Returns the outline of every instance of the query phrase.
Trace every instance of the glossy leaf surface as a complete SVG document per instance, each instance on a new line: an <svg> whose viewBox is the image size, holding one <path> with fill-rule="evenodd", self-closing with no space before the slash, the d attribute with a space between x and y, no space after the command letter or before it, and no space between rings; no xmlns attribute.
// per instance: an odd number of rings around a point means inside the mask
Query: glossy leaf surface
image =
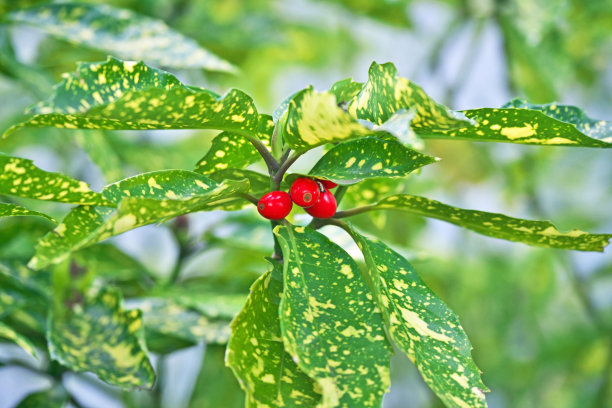
<svg viewBox="0 0 612 408"><path fill-rule="evenodd" d="M55 220L49 216L40 212L35 211L13 204L4 203L0 203L0 217L25 216L36 216L40 217L45 218L55 223Z"/></svg>
<svg viewBox="0 0 612 408"><path fill-rule="evenodd" d="M322 406L379 407L383 396L389 386L389 363L391 352L384 330L384 324L381 315L356 263L346 252L323 235L309 228L279 226L274 230L283 250L284 264L284 290L281 302L281 327L283 340L287 349L302 370L315 379L323 394Z"/></svg>

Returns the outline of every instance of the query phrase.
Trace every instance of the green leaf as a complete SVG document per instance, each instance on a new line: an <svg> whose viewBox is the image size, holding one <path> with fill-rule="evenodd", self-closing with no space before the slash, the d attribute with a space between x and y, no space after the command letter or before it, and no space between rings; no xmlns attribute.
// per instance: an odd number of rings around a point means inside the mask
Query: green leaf
<svg viewBox="0 0 612 408"><path fill-rule="evenodd" d="M379 407L383 396L389 386L389 368L391 350L386 337L382 318L355 262L346 252L323 235L309 228L277 226L275 233L281 245L284 259L284 289L280 308L282 337L286 348L303 371L316 380L322 391L323 406L370 407Z"/></svg>
<svg viewBox="0 0 612 408"><path fill-rule="evenodd" d="M222 132L213 139L212 144L208 152L196 165L195 172L207 175L216 171L223 170L230 168L238 169L242 169L258 161L261 157L255 147L242 135L238 133L226 132ZM270 148L270 141L274 127L274 123L271 116L260 114L258 121L258 137L266 147Z"/></svg>
<svg viewBox="0 0 612 408"><path fill-rule="evenodd" d="M372 137L367 137L359 139L343 142L331 148L315 165L309 174L313 176L329 179L339 184L353 184L366 178L387 177L403 177L419 168L437 161L434 157L424 155L414 150L408 148L397 142L382 140Z"/></svg>
<svg viewBox="0 0 612 408"><path fill-rule="evenodd" d="M348 111L357 118L367 120L377 125L381 125L388 120L399 110L414 111L414 117L411 123L412 129L418 134L426 134L437 131L461 128L465 127L469 122L450 111L444 106L437 103L426 94L421 87L404 78L398 76L396 67L392 63L378 64L374 62L369 69L369 79L359 94L349 105Z"/></svg>
<svg viewBox="0 0 612 408"><path fill-rule="evenodd" d="M254 283L247 301L242 310L231 323L232 332L227 349L227 363L233 370L247 396L250 406L258 407L273 406L277 407L314 406L320 401L321 396L315 389L314 381L303 372L285 350L281 333L279 317L279 305L283 288L282 277L282 264L274 263L274 271L267 272Z"/></svg>
<svg viewBox="0 0 612 408"><path fill-rule="evenodd" d="M114 206L99 193L93 192L85 182L73 179L63 174L44 171L34 165L32 160L9 156L0 153L0 194L11 195L41 200L77 204L109 206Z"/></svg>
<svg viewBox="0 0 612 408"><path fill-rule="evenodd" d="M99 292L87 294L82 302L64 298L56 293L56 304L53 308L49 319L48 338L49 350L51 357L72 370L78 372L91 371L104 381L125 389L132 389L136 387L153 387L155 374L148 358L147 351L144 341L144 334L141 311L137 310L127 311L123 309L121 296L117 291L104 287Z"/></svg>
<svg viewBox="0 0 612 408"><path fill-rule="evenodd" d="M93 270L97 276L119 281L134 280L140 280L141 282L149 276L150 272L138 261L111 244L105 243L99 243L73 253L71 259L79 265L87 270Z"/></svg>
<svg viewBox="0 0 612 408"><path fill-rule="evenodd" d="M223 408L241 408L245 407L245 397L230 369L225 366L225 346L207 344L205 351L202 367L198 376L189 405L190 408L217 408L222 400ZM248 406L257 406L254 404Z"/></svg>
<svg viewBox="0 0 612 408"><path fill-rule="evenodd" d="M163 21L138 14L130 10L117 8L102 4L62 3L58 4L46 4L14 12L8 15L9 22L32 25L54 36L72 43L95 49L127 59L138 60L142 59L152 64L164 67L183 68L201 68L213 71L235 72L236 68L229 63L201 47L193 40L169 28Z"/></svg>
<svg viewBox="0 0 612 408"><path fill-rule="evenodd" d="M510 217L502 214L473 210L468 210L447 205L437 201L423 197L408 195L395 195L385 198L370 208L374 210L383 209L402 210L427 217L439 219L488 236L542 247L602 252L608 244L612 234L592 234L575 229L567 233L562 233L551 223L547 221L534 221Z"/></svg>
<svg viewBox="0 0 612 408"><path fill-rule="evenodd" d="M31 107L28 113L35 114L32 118L9 129L4 137L21 127L46 127L123 130L136 129L218 129L256 135L258 131L258 115L253 100L243 92L233 89L222 97L208 90L183 85L176 77L164 71L149 67L141 62L129 62L110 57L104 62L79 64L75 73L65 75L63 81L55 87L55 92L50 98Z"/></svg>
<svg viewBox="0 0 612 408"><path fill-rule="evenodd" d="M36 351L34 346L28 339L28 338L22 335L7 325L0 321L0 338L9 340L13 342L23 349L35 358L37 356Z"/></svg>
<svg viewBox="0 0 612 408"><path fill-rule="evenodd" d="M335 95L337 103L342 103L347 102L354 98L361 90L363 86L363 83L353 81L352 78L346 78L348 79L340 80L333 84L329 91L331 93Z"/></svg>
<svg viewBox="0 0 612 408"><path fill-rule="evenodd" d="M17 407L18 408L64 408L68 402L69 396L65 389L60 385L56 385L47 390L31 394L21 401Z"/></svg>
<svg viewBox="0 0 612 408"><path fill-rule="evenodd" d="M223 170L229 168L234 168L241 169L259 160L260 158L259 154L250 142L243 135L227 132L222 132L213 139L211 147L204 157L198 162L194 171L206 175L218 170Z"/></svg>
<svg viewBox="0 0 612 408"><path fill-rule="evenodd" d="M475 125L457 129L436 132L421 135L425 138L455 139L462 140L504 142L537 145L550 145L584 147L597 147L608 148L612 147L612 122L592 120L581 109L571 106L551 104L547 105L532 105L519 101L513 101L503 108L484 108L461 111L469 118L475 121Z"/></svg>
<svg viewBox="0 0 612 408"><path fill-rule="evenodd" d="M52 263L61 262L72 252L135 228L150 224L163 222L176 216L196 211L215 208L215 204L236 193L248 191L248 181L229 181L220 185L210 179L196 173L182 170L168 170L142 174L107 186L102 193L109 201L118 203L118 208L114 210L97 207L81 206L72 210L57 228L41 239L36 248L36 254L30 261L29 266L34 269L40 269Z"/></svg>
<svg viewBox="0 0 612 408"><path fill-rule="evenodd" d="M46 301L46 295L37 288L26 281L12 274L10 269L5 267L0 263L0 319L20 308L31 309L47 306Z"/></svg>
<svg viewBox="0 0 612 408"><path fill-rule="evenodd" d="M152 331L165 335L176 337L194 343L202 342L224 344L228 340L230 333L230 322L228 318L214 318L208 317L199 311L188 308L170 299L158 298L139 298L130 300L130 308L142 310L145 328L147 332Z"/></svg>
<svg viewBox="0 0 612 408"><path fill-rule="evenodd" d="M480 378L480 373L471 356L471 345L457 317L424 283L408 261L380 241L367 239L354 231L349 231L362 251L369 271L369 277L373 284L378 304L381 309L391 337L395 344L414 362L427 384L448 407L487 407L484 392L486 388Z"/></svg>
<svg viewBox="0 0 612 408"><path fill-rule="evenodd" d="M376 133L361 124L337 105L338 101L333 93L327 92L318 93L310 87L297 93L290 102L286 115L286 128L283 134L288 145L296 151L304 151L320 145L335 142L372 135Z"/></svg>
<svg viewBox="0 0 612 408"><path fill-rule="evenodd" d="M216 171L207 175L211 179L219 183L223 182L226 180L248 180L250 188L249 190L252 195L259 197L270 191L270 177L254 171L230 168L230 169ZM237 197L230 197L220 201L211 203L210 209L217 209L227 211L234 211L239 210L251 205L251 204L243 198Z"/></svg>
<svg viewBox="0 0 612 408"><path fill-rule="evenodd" d="M0 203L0 217L25 216L36 216L40 217L45 218L55 223L57 222L54 219L47 215L36 211L26 209L26 208L13 204L4 203Z"/></svg>

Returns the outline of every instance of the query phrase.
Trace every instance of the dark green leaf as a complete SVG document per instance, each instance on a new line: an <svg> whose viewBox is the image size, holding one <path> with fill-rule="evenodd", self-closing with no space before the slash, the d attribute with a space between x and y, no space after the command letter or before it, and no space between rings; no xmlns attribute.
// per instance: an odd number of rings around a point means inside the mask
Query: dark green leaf
<svg viewBox="0 0 612 408"><path fill-rule="evenodd" d="M241 408L245 407L245 397L230 369L226 367L224 362L225 352L225 346L207 344L206 347L202 367L195 384L194 389L189 406L191 408L217 408L222 400L223 408Z"/></svg>
<svg viewBox="0 0 612 408"><path fill-rule="evenodd" d="M47 172L35 166L31 160L9 156L0 153L0 194L13 195L28 198L66 203L109 206L114 206L99 193L93 192L85 182L73 179L60 173Z"/></svg>
<svg viewBox="0 0 612 408"><path fill-rule="evenodd" d="M406 147L397 142L382 140L372 137L368 137L341 143L331 148L315 165L309 174L313 176L332 180L340 184L353 184L366 178L387 177L403 177L415 170L428 164L434 163L437 159L422 154Z"/></svg>
<svg viewBox="0 0 612 408"><path fill-rule="evenodd" d="M424 283L408 261L381 242L367 239L351 229L351 234L362 251L369 271L369 278L373 284L378 304L381 309L392 339L403 352L414 362L427 384L448 407L487 407L483 391L487 390L480 378L480 373L471 356L471 345L457 317Z"/></svg>
<svg viewBox="0 0 612 408"><path fill-rule="evenodd" d="M155 374L149 361L145 344L141 312L137 310L123 310L121 295L116 291L106 288L97 292L86 294L82 302L64 298L58 293L55 297L56 303L50 315L48 334L49 350L51 357L72 370L78 372L90 371L96 374L104 381L125 389L132 389L136 387L152 387L155 379Z"/></svg>
<svg viewBox="0 0 612 408"><path fill-rule="evenodd" d="M547 221L534 221L510 217L502 214L473 210L468 210L450 206L434 200L423 197L408 195L396 195L385 198L371 208L374 209L393 209L407 211L424 216L439 219L475 231L484 235L523 243L536 246L584 251L602 251L608 244L612 234L592 234L578 230L573 230L567 233L562 233L551 223Z"/></svg>
<svg viewBox="0 0 612 408"><path fill-rule="evenodd" d="M18 404L17 408L64 408L68 402L69 396L64 388L60 385L56 385L49 389L44 391L34 393L29 395Z"/></svg>
<svg viewBox="0 0 612 408"><path fill-rule="evenodd" d="M34 346L27 337L19 333L9 326L0 321L0 339L5 339L9 340L13 342L26 351L31 355L35 357L37 356L36 351Z"/></svg>
<svg viewBox="0 0 612 408"><path fill-rule="evenodd" d="M247 392L247 399L254 407L272 406L277 407L314 406L321 400L321 395L315 391L314 382L297 365L285 350L281 333L279 317L279 305L283 288L282 277L282 265L275 263L275 270L262 275L253 285L247 302L242 310L231 323L232 333L227 348L227 364L232 368L242 387Z"/></svg>
<svg viewBox="0 0 612 408"><path fill-rule="evenodd" d="M426 94L422 88L408 80L397 75L397 68L392 63L378 64L374 62L370 67L368 80L359 94L350 104L348 109L351 114L360 119L366 119L377 125L381 125L388 120L399 110L414 111L414 117L411 123L412 129L418 134L425 134L442 130L462 128L470 123L459 117L444 106L437 103Z"/></svg>
<svg viewBox="0 0 612 408"><path fill-rule="evenodd" d="M138 60L142 59L155 65L178 68L201 68L209 70L235 72L235 67L199 46L195 41L169 28L163 21L140 15L129 10L116 8L103 4L65 3L46 4L11 13L8 18L11 22L31 25L41 29L56 37L126 59Z"/></svg>
<svg viewBox="0 0 612 408"><path fill-rule="evenodd" d="M96 275L102 277L119 281L130 280L143 280L150 274L144 266L135 259L111 244L104 243L100 243L72 253L72 260L85 269L95 271Z"/></svg>
<svg viewBox="0 0 612 408"><path fill-rule="evenodd" d="M54 94L46 101L34 105L28 113L36 115L24 122L14 126L5 133L4 137L21 127L48 127L94 129L216 129L251 134L255 137L258 132L258 114L252 99L242 92L234 89L222 97L208 90L183 85L177 78L167 72L151 68L140 62L129 62L110 57L107 61L98 63L80 63L75 73L66 75L61 83L56 86Z"/></svg>
<svg viewBox="0 0 612 408"><path fill-rule="evenodd" d="M77 133L76 139L79 144L87 154L92 161L100 170L106 182L111 183L124 178L123 174L122 165L118 154L109 142L105 133L101 131L82 131Z"/></svg>
<svg viewBox="0 0 612 408"><path fill-rule="evenodd" d="M37 245L36 254L29 264L30 268L39 269L53 263L60 262L74 251L135 228L149 224L162 222L179 215L201 210L215 208L215 204L238 192L245 192L248 188L248 181L229 181L220 185L210 179L196 173L182 170L168 170L142 174L107 186L102 193L109 201L120 203L116 210L85 206L81 206L72 210L55 230L47 234Z"/></svg>
<svg viewBox="0 0 612 408"><path fill-rule="evenodd" d="M284 344L300 368L316 381L322 390L323 406L379 407L383 396L389 386L389 367L391 352L384 330L383 320L371 294L355 262L346 252L323 235L309 228L279 226L274 230L283 250L284 264L284 289L281 302L281 327Z"/></svg>
<svg viewBox="0 0 612 408"><path fill-rule="evenodd" d="M30 210L25 208L14 204L0 203L0 217L25 216L36 216L40 217L45 218L55 223L56 221L48 215L36 211Z"/></svg>

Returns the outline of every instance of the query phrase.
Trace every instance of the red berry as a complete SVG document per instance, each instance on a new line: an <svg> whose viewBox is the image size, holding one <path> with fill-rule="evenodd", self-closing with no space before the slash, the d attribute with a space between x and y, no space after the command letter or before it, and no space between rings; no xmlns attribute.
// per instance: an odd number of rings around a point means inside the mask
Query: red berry
<svg viewBox="0 0 612 408"><path fill-rule="evenodd" d="M268 219L277 220L284 218L290 213L293 204L288 193L281 191L273 191L262 196L257 205L258 212L264 217Z"/></svg>
<svg viewBox="0 0 612 408"><path fill-rule="evenodd" d="M318 181L323 184L323 186L327 189L332 189L338 186L339 185L329 180L324 180L322 179Z"/></svg>
<svg viewBox="0 0 612 408"><path fill-rule="evenodd" d="M337 205L334 195L326 189L321 193L318 202L312 206L306 209L307 213L316 218L331 218L336 213Z"/></svg>
<svg viewBox="0 0 612 408"><path fill-rule="evenodd" d="M306 208L312 206L318 201L320 194L320 189L318 183L312 179L303 177L295 180L292 184L290 190L290 195L293 202L299 206Z"/></svg>

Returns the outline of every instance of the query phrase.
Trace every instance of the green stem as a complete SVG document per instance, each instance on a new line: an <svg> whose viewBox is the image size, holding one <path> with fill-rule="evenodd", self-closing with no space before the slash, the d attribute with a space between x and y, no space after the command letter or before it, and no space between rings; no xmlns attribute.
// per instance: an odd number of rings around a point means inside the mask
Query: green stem
<svg viewBox="0 0 612 408"><path fill-rule="evenodd" d="M252 135L247 133L243 133L243 136L245 136L257 150L265 162L268 168L269 173L271 176L277 172L280 166L279 164L269 151L258 138Z"/></svg>
<svg viewBox="0 0 612 408"><path fill-rule="evenodd" d="M303 153L295 152L294 154L286 158L282 163L272 178L275 190L279 189L283 178L286 172L291 166Z"/></svg>
<svg viewBox="0 0 612 408"><path fill-rule="evenodd" d="M244 199L250 202L255 205L259 204L258 203L258 199L252 195L247 193L237 193L236 196Z"/></svg>
<svg viewBox="0 0 612 408"><path fill-rule="evenodd" d="M274 241L274 251L272 255L272 258L282 263L283 261L283 256L282 249L278 240L278 239L274 233L274 228L281 224L277 221L271 221L271 226L272 234Z"/></svg>
<svg viewBox="0 0 612 408"><path fill-rule="evenodd" d="M349 186L345 186L342 185L338 186L334 195L336 200L337 205L339 206Z"/></svg>
<svg viewBox="0 0 612 408"><path fill-rule="evenodd" d="M377 209L377 206L375 204L369 205L355 208L343 211L337 211L333 218L337 219L344 218L352 216L363 213L368 211L372 211Z"/></svg>

